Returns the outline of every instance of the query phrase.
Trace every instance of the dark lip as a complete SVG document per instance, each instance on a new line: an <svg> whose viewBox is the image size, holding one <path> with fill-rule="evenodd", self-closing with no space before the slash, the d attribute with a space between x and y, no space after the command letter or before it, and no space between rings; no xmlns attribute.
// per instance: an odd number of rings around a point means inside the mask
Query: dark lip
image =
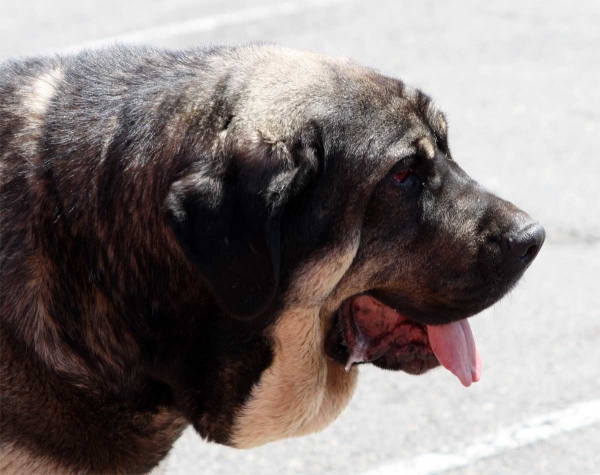
<svg viewBox="0 0 600 475"><path fill-rule="evenodd" d="M401 371L413 375L420 375L441 365L432 351L424 354L411 355L407 356L389 355L385 355L378 359L371 362L373 365L385 370Z"/></svg>
<svg viewBox="0 0 600 475"><path fill-rule="evenodd" d="M405 353L405 355L399 355L411 359L426 357L430 355L434 355L433 351L430 345L418 342L410 342L403 345L399 346L395 348L398 353ZM380 359L386 357L383 355L378 358L368 362L369 363L373 363Z"/></svg>
<svg viewBox="0 0 600 475"><path fill-rule="evenodd" d="M483 298L469 299L469 304L455 302L456 307L449 303L429 303L427 307L419 309L412 305L405 303L411 299L392 296L388 295L385 290L377 289L373 289L361 294L369 295L384 305L396 311L414 323L422 326L429 325L442 325L466 319L479 313L497 301L495 298Z"/></svg>

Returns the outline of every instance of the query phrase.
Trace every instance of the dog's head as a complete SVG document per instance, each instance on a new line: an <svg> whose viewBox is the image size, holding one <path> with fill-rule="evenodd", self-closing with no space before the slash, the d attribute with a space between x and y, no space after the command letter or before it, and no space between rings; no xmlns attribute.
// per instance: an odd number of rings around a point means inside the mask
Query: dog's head
<svg viewBox="0 0 600 475"><path fill-rule="evenodd" d="M357 372L353 363L371 362L377 366L419 374L442 363L467 385L479 378L479 362L466 319L496 302L514 286L543 245L544 230L525 213L481 187L463 171L450 154L446 119L426 94L349 61L336 60L264 46L226 53L225 68L221 57L213 63L214 92L187 96L200 116L188 121L184 143L177 148L190 164L171 188L166 204L168 222L186 256L199 271L221 313L214 316L229 323L214 325L237 341L259 342L245 353L220 342L222 372L230 381L243 378L244 384L230 417L217 419L204 411L196 426L204 435L238 446L250 446L283 437L311 432L327 425L344 407L352 393ZM260 346L264 357L254 357Z"/></svg>

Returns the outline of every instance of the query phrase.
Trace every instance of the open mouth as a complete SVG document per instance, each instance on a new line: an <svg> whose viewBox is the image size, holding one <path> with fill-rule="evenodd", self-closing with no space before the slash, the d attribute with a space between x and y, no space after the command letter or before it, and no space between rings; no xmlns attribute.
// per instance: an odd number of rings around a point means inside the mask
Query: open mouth
<svg viewBox="0 0 600 475"><path fill-rule="evenodd" d="M370 362L382 368L400 370L413 374L421 374L441 364L458 378L464 386L469 386L480 379L482 363L467 319L443 325L422 325L407 318L369 295L360 294L346 300L340 307L337 317L337 331L339 342L336 360L341 362L345 359L346 370L350 370L354 364Z"/></svg>

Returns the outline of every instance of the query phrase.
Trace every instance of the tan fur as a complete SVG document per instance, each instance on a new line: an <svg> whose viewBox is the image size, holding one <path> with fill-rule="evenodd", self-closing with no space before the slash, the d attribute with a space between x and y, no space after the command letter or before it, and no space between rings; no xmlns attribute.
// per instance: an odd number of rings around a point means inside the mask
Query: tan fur
<svg viewBox="0 0 600 475"><path fill-rule="evenodd" d="M270 368L265 371L247 403L237 417L232 444L239 448L250 448L275 440L309 434L323 429L335 420L351 399L356 385L358 373L356 369L347 372L338 364L328 359L324 351L324 337L332 312L321 312L321 308L352 262L358 246L360 236L356 236L348 246L336 258L333 252L308 265L299 273L298 284L288 295L289 308L278 321L272 332L274 347L274 360Z"/></svg>
<svg viewBox="0 0 600 475"><path fill-rule="evenodd" d="M259 384L253 391L251 399L245 406L237 421L233 444L240 448L249 448L279 439L302 435L321 430L334 420L349 401L355 387L357 372L353 370L345 375L337 374L344 369L333 362L329 362L323 352L322 326L317 311L288 312L274 330L275 356L273 364L262 376Z"/></svg>
<svg viewBox="0 0 600 475"><path fill-rule="evenodd" d="M25 474L62 475L73 474L74 472L66 470L51 460L45 457L35 456L20 448L11 445L7 447L0 448L0 475L21 475Z"/></svg>
<svg viewBox="0 0 600 475"><path fill-rule="evenodd" d="M34 80L30 88L25 95L23 102L23 106L27 109L27 115L30 119L34 120L42 118L45 114L48 105L55 93L57 85L62 79L64 74L60 69L56 69L45 74Z"/></svg>
<svg viewBox="0 0 600 475"><path fill-rule="evenodd" d="M431 141L428 137L424 137L418 141L418 144L419 152L425 155L427 158L432 159L435 157L435 148Z"/></svg>
<svg viewBox="0 0 600 475"><path fill-rule="evenodd" d="M441 132L442 130L443 135L446 135L447 133L447 123L443 117L440 117L439 121Z"/></svg>

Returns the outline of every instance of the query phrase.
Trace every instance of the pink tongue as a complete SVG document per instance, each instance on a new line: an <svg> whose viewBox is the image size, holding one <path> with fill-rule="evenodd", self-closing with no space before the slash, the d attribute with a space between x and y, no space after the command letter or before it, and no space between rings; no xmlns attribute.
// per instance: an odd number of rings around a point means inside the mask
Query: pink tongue
<svg viewBox="0 0 600 475"><path fill-rule="evenodd" d="M435 326L427 326L428 338L433 351L440 363L457 377L465 387L470 386L472 382L476 382L480 379L482 367L482 363L467 319L445 325Z"/></svg>

